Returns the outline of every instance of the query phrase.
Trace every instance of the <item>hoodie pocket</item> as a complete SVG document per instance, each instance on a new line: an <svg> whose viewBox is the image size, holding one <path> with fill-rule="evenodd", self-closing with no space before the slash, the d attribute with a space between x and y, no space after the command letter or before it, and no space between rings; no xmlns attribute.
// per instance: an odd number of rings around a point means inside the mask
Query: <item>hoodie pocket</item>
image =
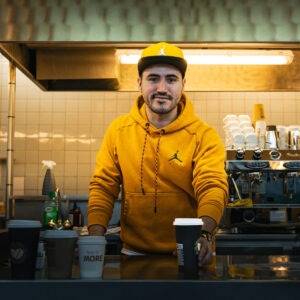
<svg viewBox="0 0 300 300"><path fill-rule="evenodd" d="M126 193L123 205L122 218L121 220L123 224L122 233L125 242L132 246L136 246L138 249L153 250L166 250L173 246L175 237L173 225L174 218L196 217L196 206L195 201L183 193L159 193L157 199L157 209L155 213L154 208L154 193L144 195L140 193ZM149 245L158 249L148 249Z"/></svg>

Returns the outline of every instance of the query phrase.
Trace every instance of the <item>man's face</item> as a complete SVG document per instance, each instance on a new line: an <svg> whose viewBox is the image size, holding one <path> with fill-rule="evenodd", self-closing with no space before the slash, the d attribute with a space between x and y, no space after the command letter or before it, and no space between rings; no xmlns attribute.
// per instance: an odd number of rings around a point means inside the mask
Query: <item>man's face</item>
<svg viewBox="0 0 300 300"><path fill-rule="evenodd" d="M160 65L154 65L144 70L141 76L138 80L139 87L147 106L153 113L160 114L167 114L177 108L177 105L181 98L185 82L179 70L171 65L158 64Z"/></svg>

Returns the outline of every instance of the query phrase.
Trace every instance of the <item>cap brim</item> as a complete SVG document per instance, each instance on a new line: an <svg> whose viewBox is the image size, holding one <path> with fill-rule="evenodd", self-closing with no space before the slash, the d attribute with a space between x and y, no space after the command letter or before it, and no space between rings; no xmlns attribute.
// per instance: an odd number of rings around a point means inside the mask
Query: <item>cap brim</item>
<svg viewBox="0 0 300 300"><path fill-rule="evenodd" d="M138 71L140 76L144 70L149 67L153 65L160 64L166 64L171 65L178 69L181 73L184 78L187 66L187 65L186 61L182 58L178 57L165 56L161 55L163 56L149 56L141 58L138 63Z"/></svg>

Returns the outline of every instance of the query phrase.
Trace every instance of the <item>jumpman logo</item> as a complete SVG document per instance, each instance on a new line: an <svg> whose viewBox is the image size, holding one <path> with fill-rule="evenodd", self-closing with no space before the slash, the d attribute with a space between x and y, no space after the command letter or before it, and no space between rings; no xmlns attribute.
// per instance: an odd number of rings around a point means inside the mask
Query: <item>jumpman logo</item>
<svg viewBox="0 0 300 300"><path fill-rule="evenodd" d="M178 156L179 151L177 149L176 153L172 154L174 155L168 160L170 161L175 160L173 159L180 161L178 162L182 162L182 161Z"/></svg>
<svg viewBox="0 0 300 300"><path fill-rule="evenodd" d="M165 55L165 51L164 47L160 49L159 55L161 55L165 56L166 54Z"/></svg>

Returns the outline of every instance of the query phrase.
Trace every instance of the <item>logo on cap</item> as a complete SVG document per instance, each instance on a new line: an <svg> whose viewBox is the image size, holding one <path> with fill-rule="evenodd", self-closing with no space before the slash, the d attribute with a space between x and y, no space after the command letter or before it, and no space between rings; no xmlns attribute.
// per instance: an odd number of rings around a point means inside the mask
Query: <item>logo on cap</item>
<svg viewBox="0 0 300 300"><path fill-rule="evenodd" d="M166 56L164 47L160 49L159 55L161 55Z"/></svg>

